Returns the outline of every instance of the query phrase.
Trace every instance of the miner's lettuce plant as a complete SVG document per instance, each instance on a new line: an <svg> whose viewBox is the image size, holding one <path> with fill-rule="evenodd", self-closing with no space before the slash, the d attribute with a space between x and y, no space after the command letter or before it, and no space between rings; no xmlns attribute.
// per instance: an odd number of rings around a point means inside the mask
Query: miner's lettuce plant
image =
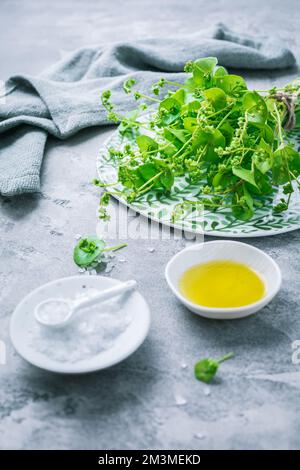
<svg viewBox="0 0 300 470"><path fill-rule="evenodd" d="M234 353L231 352L218 359L206 358L199 361L195 364L194 369L194 373L196 378L201 381L208 383L214 378L218 370L220 364L234 357Z"/></svg>
<svg viewBox="0 0 300 470"><path fill-rule="evenodd" d="M107 252L111 251L115 251L127 246L127 244L125 243L110 247L106 247L105 241L101 239L96 236L88 236L79 240L74 249L73 254L73 259L76 264L81 268L95 267L99 264L104 261L104 257Z"/></svg>
<svg viewBox="0 0 300 470"><path fill-rule="evenodd" d="M119 134L126 139L126 145L120 148L109 148L109 155L118 165L118 181L106 188L100 204L100 218L107 218L106 208L110 194L116 194L126 199L129 203L137 200L145 193L154 190L158 193L168 193L172 191L175 178L183 175L195 184L199 184L198 201L184 201L179 211L176 207L173 216L174 220L183 212L184 206L199 204L210 210L229 208L237 219L250 220L257 208L264 204L264 197L271 194L282 185L284 196L273 209L277 214L287 209L293 192L299 189L300 156L289 137L289 129L300 129L300 81L296 80L284 87L267 90L249 90L245 81L241 76L228 74L224 67L218 66L216 57L209 57L186 63L187 78L183 84L162 79L153 85L149 96L136 90L136 82L132 77L124 83L124 92L133 96L140 103L136 110L126 115L119 114L114 107L110 90L102 92L102 104L106 108L109 121L120 123ZM141 117L150 104L152 105L146 119ZM100 180L94 180L95 184L101 187L107 186ZM122 190L113 187L121 184Z"/></svg>

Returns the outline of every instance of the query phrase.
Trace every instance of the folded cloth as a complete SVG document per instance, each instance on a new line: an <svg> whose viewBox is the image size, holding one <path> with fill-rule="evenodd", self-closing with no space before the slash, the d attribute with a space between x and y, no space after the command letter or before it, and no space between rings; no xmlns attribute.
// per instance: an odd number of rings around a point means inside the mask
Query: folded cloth
<svg viewBox="0 0 300 470"><path fill-rule="evenodd" d="M275 40L264 37L252 37L231 32L226 26L220 24L210 30L181 37L154 38L82 48L69 54L56 64L39 76L19 75L11 77L5 84L5 96L0 97L0 194L8 196L29 192L37 192L40 188L40 172L47 135L50 134L60 139L65 139L86 127L108 124L105 111L100 102L100 93L107 88L112 90L115 103L120 111L128 111L132 103L122 90L122 84L129 76L138 79L140 91L148 87L162 75L170 79L183 80L183 65L188 61L207 56L216 56L220 64L230 68L253 69L281 69L295 65L295 59L291 51L285 48Z"/></svg>

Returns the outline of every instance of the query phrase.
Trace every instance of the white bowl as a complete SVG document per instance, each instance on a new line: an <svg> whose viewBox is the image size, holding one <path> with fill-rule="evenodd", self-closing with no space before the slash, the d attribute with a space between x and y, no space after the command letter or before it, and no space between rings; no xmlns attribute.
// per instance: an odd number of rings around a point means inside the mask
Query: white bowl
<svg viewBox="0 0 300 470"><path fill-rule="evenodd" d="M220 240L197 244L184 249L171 258L166 267L165 272L166 279L170 288L178 299L191 311L203 317L215 319L233 319L245 317L258 311L268 304L279 291L281 284L281 272L276 262L268 255L264 252L250 245L241 242ZM179 282L181 277L185 271L195 265L221 259L225 260L229 260L245 264L251 268L261 277L265 284L265 294L262 299L256 302L242 307L224 308L213 308L199 305L190 301L182 295L179 289Z"/></svg>

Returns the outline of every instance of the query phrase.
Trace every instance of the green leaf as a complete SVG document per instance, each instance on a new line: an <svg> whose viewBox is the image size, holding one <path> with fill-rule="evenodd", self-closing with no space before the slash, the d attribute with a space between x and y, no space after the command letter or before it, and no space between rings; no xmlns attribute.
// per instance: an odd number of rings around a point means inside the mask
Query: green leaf
<svg viewBox="0 0 300 470"><path fill-rule="evenodd" d="M212 181L213 186L216 187L221 186L221 181L224 175L222 172L219 172L215 174Z"/></svg>
<svg viewBox="0 0 300 470"><path fill-rule="evenodd" d="M296 109L295 116L296 120L295 124L295 128L298 129L300 128L300 109L298 109L297 111Z"/></svg>
<svg viewBox="0 0 300 470"><path fill-rule="evenodd" d="M213 72L218 62L217 58L215 57L207 57L205 58L201 58L194 61L193 66L196 70L201 72L202 75L206 73L210 73Z"/></svg>
<svg viewBox="0 0 300 470"><path fill-rule="evenodd" d="M141 177L144 183L145 182L149 180L159 173L160 170L152 163L145 163L141 165L140 165L137 170Z"/></svg>
<svg viewBox="0 0 300 470"><path fill-rule="evenodd" d="M257 187L254 177L253 171L245 169L241 167L233 167L232 170L233 174L243 180L247 182L256 187Z"/></svg>
<svg viewBox="0 0 300 470"><path fill-rule="evenodd" d="M183 122L184 126L184 128L190 131L190 132L194 132L195 128L198 126L198 122L196 118L192 117L186 117L188 118L184 118Z"/></svg>
<svg viewBox="0 0 300 470"><path fill-rule="evenodd" d="M273 188L271 180L269 173L263 174L260 170L255 167L254 168L254 175L257 186L257 188L251 185L251 187L249 184L249 188L253 194L263 195L267 195L272 193L273 192Z"/></svg>
<svg viewBox="0 0 300 470"><path fill-rule="evenodd" d="M193 93L197 87L197 85L194 80L193 77L190 77L185 80L184 85L187 90L189 93Z"/></svg>
<svg viewBox="0 0 300 470"><path fill-rule="evenodd" d="M161 175L160 180L162 184L166 190L170 191L174 183L174 176L170 169L168 169Z"/></svg>
<svg viewBox="0 0 300 470"><path fill-rule="evenodd" d="M216 72L215 70L214 77L215 79L223 77L228 74L227 70L222 66L218 66L217 68L216 66Z"/></svg>
<svg viewBox="0 0 300 470"><path fill-rule="evenodd" d="M247 113L249 122L257 122L263 124L266 122L268 116L268 112L266 104L263 98L255 91L251 91L246 93L243 98L243 107Z"/></svg>
<svg viewBox="0 0 300 470"><path fill-rule="evenodd" d="M73 259L76 264L81 267L86 267L91 266L94 262L98 260L103 251L105 247L105 242L101 239L95 236L90 236L79 240L74 249Z"/></svg>
<svg viewBox="0 0 300 470"><path fill-rule="evenodd" d="M298 152L293 148L289 146L286 146L286 150L288 161L289 169L298 176L300 175L300 156Z"/></svg>
<svg viewBox="0 0 300 470"><path fill-rule="evenodd" d="M256 154L254 154L252 158L254 164L259 171L263 174L267 173L271 168L272 166L271 158L269 157L261 157L260 155Z"/></svg>
<svg viewBox="0 0 300 470"><path fill-rule="evenodd" d="M193 147L202 147L206 146L206 152L203 160L207 161L218 160L219 158L217 154L215 153L214 149L218 147L225 147L226 142L225 138L221 132L217 129L210 129L212 130L204 129L198 129L194 132L192 143Z"/></svg>
<svg viewBox="0 0 300 470"><path fill-rule="evenodd" d="M193 100L183 105L181 109L181 114L184 115L194 116L196 117L198 111L201 105L200 101L196 100Z"/></svg>
<svg viewBox="0 0 300 470"><path fill-rule="evenodd" d="M208 101L212 104L215 110L217 111L226 107L227 101L226 95L224 91L222 89L218 88L214 87L216 88L211 88L204 91L204 95L207 100Z"/></svg>
<svg viewBox="0 0 300 470"><path fill-rule="evenodd" d="M127 165L120 165L118 169L118 180L121 184L127 188L136 188L140 186L144 183L144 181L138 173L138 167L130 167Z"/></svg>
<svg viewBox="0 0 300 470"><path fill-rule="evenodd" d="M167 146L163 146L163 148L159 150L161 155L165 155L166 157L170 157L175 154L178 149L172 142L169 142ZM173 134L168 133L171 135Z"/></svg>
<svg viewBox="0 0 300 470"><path fill-rule="evenodd" d="M215 57L209 57L205 58L199 59L193 62L193 78L196 85L201 87L206 85L210 83L212 79L213 73L218 61Z"/></svg>
<svg viewBox="0 0 300 470"><path fill-rule="evenodd" d="M218 362L213 359L211 359L207 358L200 361L195 364L194 372L197 379L206 383L209 383L215 375L217 371L219 366Z"/></svg>
<svg viewBox="0 0 300 470"><path fill-rule="evenodd" d="M245 184L243 186L244 195L244 199L248 207L252 212L253 214L254 208L253 199L247 188Z"/></svg>
<svg viewBox="0 0 300 470"><path fill-rule="evenodd" d="M234 129L227 120L219 127L220 132L222 133L226 140L226 145L229 145L234 134Z"/></svg>
<svg viewBox="0 0 300 470"><path fill-rule="evenodd" d="M282 149L278 149L274 152L273 156L273 160L272 171L273 182L276 184L284 184L289 181L289 176L287 168L285 162L285 158L284 153Z"/></svg>
<svg viewBox="0 0 300 470"><path fill-rule="evenodd" d="M182 106L185 102L186 98L186 92L184 88L181 88L176 91L176 92L172 94L172 99L174 99L180 103Z"/></svg>
<svg viewBox="0 0 300 470"><path fill-rule="evenodd" d="M268 124L264 123L256 122L253 121L252 120L251 125L260 130L261 133L261 137L264 139L266 143L271 144L274 142L274 131Z"/></svg>
<svg viewBox="0 0 300 470"><path fill-rule="evenodd" d="M167 98L160 102L159 108L161 119L164 125L169 125L173 123L179 117L181 109L181 104L176 100L172 98Z"/></svg>
<svg viewBox="0 0 300 470"><path fill-rule="evenodd" d="M150 137L146 135L138 135L136 139L138 147L141 152L149 152L153 153L158 151L158 145L155 141L155 140Z"/></svg>
<svg viewBox="0 0 300 470"><path fill-rule="evenodd" d="M214 377L215 376L220 364L225 361L232 358L234 355L233 353L229 353L218 359L206 358L199 361L195 364L194 369L194 373L196 378L200 381L202 381L206 383L209 383Z"/></svg>
<svg viewBox="0 0 300 470"><path fill-rule="evenodd" d="M243 221L247 221L251 219L253 215L253 209L250 208L244 195L243 197L242 202L237 193L234 193L232 197L232 212L235 217L236 218Z"/></svg>
<svg viewBox="0 0 300 470"><path fill-rule="evenodd" d="M237 75L233 75L229 74L230 75L227 75L215 78L215 85L219 88L220 88L227 94L231 96L240 96L247 88L246 82L245 82L243 78Z"/></svg>
<svg viewBox="0 0 300 470"><path fill-rule="evenodd" d="M273 182L280 185L289 182L290 178L289 169L294 172L297 177L300 173L300 155L296 150L288 145L282 148L279 148L274 152L273 157L273 163L272 170Z"/></svg>
<svg viewBox="0 0 300 470"><path fill-rule="evenodd" d="M189 137L190 136L190 132L185 131L187 130L181 129L177 129L169 128L168 131L177 138L180 142L185 143Z"/></svg>

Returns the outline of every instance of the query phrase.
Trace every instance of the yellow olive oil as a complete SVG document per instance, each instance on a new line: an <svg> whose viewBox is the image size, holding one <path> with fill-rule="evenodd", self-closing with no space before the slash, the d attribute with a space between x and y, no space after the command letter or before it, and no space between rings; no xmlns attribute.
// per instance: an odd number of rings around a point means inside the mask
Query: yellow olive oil
<svg viewBox="0 0 300 470"><path fill-rule="evenodd" d="M182 295L190 301L199 305L215 308L226 308L239 307L251 304L261 299L265 293L265 286L263 281L256 272L246 265L236 262L228 260L218 260L196 265L184 272L180 280L179 285Z"/></svg>

